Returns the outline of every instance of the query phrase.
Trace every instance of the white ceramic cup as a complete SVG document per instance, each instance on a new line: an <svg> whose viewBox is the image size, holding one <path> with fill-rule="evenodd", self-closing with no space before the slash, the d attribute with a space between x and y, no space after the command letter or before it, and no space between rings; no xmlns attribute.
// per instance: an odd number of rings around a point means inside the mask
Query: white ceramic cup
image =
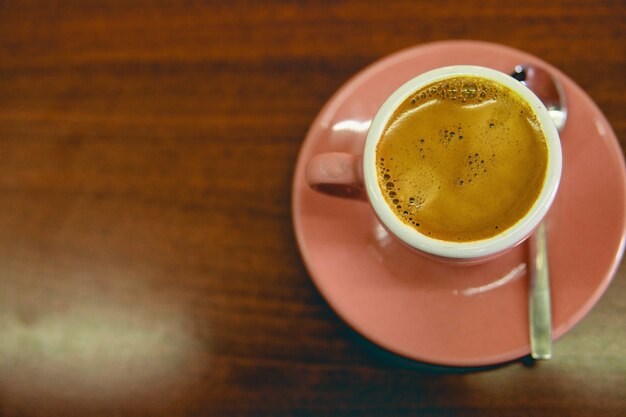
<svg viewBox="0 0 626 417"><path fill-rule="evenodd" d="M388 231L406 245L420 252L442 260L473 262L491 258L514 247L526 239L544 218L554 199L560 182L562 163L561 149L559 135L546 108L530 89L507 74L488 68L476 66L451 66L433 70L420 75L407 82L390 95L377 112L371 123L366 137L362 156L334 152L318 155L308 162L306 174L309 185L317 190L347 197L361 197L369 202L378 218ZM377 146L383 132L395 110L411 95L423 87L442 80L461 76L475 76L487 79L508 88L525 100L534 112L546 139L547 147L547 172L539 196L528 212L512 226L496 235L486 239L464 242L455 242L436 239L421 233L401 220L387 204L377 178Z"/></svg>

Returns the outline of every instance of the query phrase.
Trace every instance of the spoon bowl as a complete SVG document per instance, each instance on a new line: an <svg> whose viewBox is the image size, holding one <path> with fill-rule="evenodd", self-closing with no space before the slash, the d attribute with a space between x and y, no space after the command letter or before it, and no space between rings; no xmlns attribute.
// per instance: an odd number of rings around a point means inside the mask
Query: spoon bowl
<svg viewBox="0 0 626 417"><path fill-rule="evenodd" d="M524 64L522 65L517 65L511 75L514 78L526 85L542 102L546 107L559 133L564 129L567 118L567 105L563 88L559 80L553 76L546 70L540 67L531 65Z"/></svg>

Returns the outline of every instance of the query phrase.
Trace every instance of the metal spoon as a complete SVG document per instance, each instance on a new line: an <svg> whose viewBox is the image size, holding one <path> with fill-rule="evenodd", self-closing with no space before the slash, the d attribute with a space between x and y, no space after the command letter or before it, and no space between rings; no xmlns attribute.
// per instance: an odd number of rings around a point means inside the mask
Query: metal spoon
<svg viewBox="0 0 626 417"><path fill-rule="evenodd" d="M545 225L542 221L530 239L530 259L531 263L530 274L529 312L531 355L534 360L549 360L552 356L552 326L549 275ZM558 131L561 132L565 125L567 117L567 108L565 96L560 82L544 69L536 66L528 65L517 65L511 75L531 89L546 107Z"/></svg>

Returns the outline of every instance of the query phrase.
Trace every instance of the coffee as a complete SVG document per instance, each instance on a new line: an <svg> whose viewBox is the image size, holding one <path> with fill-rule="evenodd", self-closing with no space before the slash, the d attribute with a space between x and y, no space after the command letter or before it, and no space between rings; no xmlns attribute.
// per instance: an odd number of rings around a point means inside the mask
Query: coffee
<svg viewBox="0 0 626 417"><path fill-rule="evenodd" d="M539 196L546 176L548 155L546 139L534 112L524 99L509 88L488 79L471 76L457 76L430 84L416 91L397 108L384 129L376 150L378 183L389 206L401 220L423 234L440 240L462 242L481 240L492 237L511 227L527 214Z"/></svg>

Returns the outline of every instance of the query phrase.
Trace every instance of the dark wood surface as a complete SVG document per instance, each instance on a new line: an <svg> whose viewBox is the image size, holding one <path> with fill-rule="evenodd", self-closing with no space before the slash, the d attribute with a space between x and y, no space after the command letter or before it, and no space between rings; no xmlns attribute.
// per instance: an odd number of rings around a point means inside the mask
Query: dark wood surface
<svg viewBox="0 0 626 417"><path fill-rule="evenodd" d="M291 226L290 189L295 160L308 127L323 104L346 80L367 64L402 48L434 40L468 38L498 42L528 51L561 68L599 104L625 148L626 4L622 1L474 1L445 5L435 1L378 2L182 1L0 1L0 416L417 416L623 416L626 407L626 268L622 262L614 282L589 316L555 344L555 359L531 366L524 360L488 371L459 373L411 366L367 344L332 312L312 283L300 257Z"/></svg>

